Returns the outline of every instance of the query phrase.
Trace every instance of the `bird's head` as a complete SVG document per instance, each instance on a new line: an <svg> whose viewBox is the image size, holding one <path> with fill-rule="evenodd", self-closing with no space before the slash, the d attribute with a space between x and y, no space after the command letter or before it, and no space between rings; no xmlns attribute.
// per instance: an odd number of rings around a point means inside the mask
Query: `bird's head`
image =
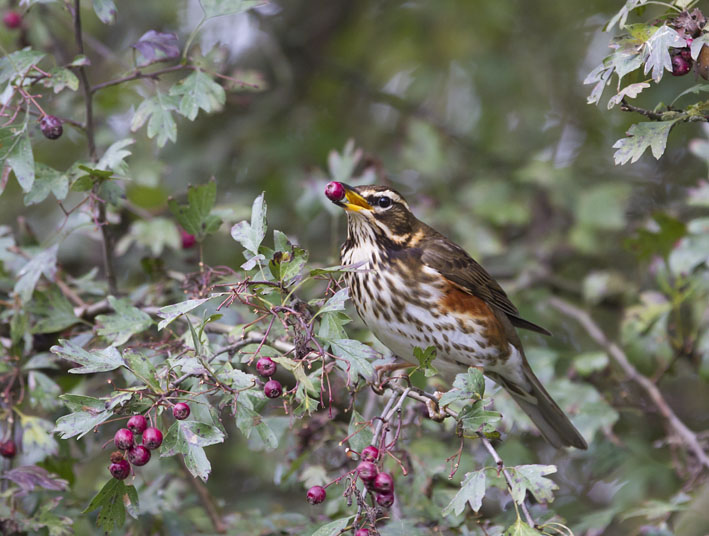
<svg viewBox="0 0 709 536"><path fill-rule="evenodd" d="M348 230L352 232L362 225L366 226L378 236L385 237L396 244L402 244L411 238L417 227L418 221L411 211L405 199L396 191L388 187L371 185L352 187L344 183L334 181L327 184L325 192L327 197L335 204L345 209L348 219Z"/></svg>

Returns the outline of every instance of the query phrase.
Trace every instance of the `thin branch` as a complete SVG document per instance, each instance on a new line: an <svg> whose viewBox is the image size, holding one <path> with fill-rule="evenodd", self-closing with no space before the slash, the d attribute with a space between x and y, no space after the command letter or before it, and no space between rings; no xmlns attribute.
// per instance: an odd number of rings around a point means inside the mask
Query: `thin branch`
<svg viewBox="0 0 709 536"><path fill-rule="evenodd" d="M653 121L666 121L678 118L683 122L709 122L709 116L690 114L683 110L675 110L669 109L664 112L660 112L638 107L628 103L626 99L622 99L620 105L621 111L637 113L644 116Z"/></svg>
<svg viewBox="0 0 709 536"><path fill-rule="evenodd" d="M156 79L160 76L167 73L188 69L194 69L194 67L190 65L179 64L151 72L146 72L139 70L137 70L131 74L124 77L100 83L95 85L89 89L92 94L102 89L133 80L149 78L152 79Z"/></svg>
<svg viewBox="0 0 709 536"><path fill-rule="evenodd" d="M696 434L685 425L677 416L671 408L656 385L638 371L630 362L623 350L616 344L610 341L588 313L573 305L559 298L551 298L548 303L557 310L575 319L586 331L593 340L600 345L621 368L629 379L635 382L644 389L647 394L657 407L662 416L666 419L670 427L683 444L695 455L697 459L704 467L709 468L709 457L701 445Z"/></svg>

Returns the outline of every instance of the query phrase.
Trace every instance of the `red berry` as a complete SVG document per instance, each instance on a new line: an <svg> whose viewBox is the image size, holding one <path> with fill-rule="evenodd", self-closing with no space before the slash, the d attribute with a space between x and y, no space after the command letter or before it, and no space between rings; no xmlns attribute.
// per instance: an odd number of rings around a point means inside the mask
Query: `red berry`
<svg viewBox="0 0 709 536"><path fill-rule="evenodd" d="M393 492L394 486L393 477L388 473L381 472L376 475L373 484L373 489L378 492L386 493Z"/></svg>
<svg viewBox="0 0 709 536"><path fill-rule="evenodd" d="M366 528L361 528L355 532L355 536L371 536L371 534L372 534L370 530Z"/></svg>
<svg viewBox="0 0 709 536"><path fill-rule="evenodd" d="M371 445L366 447L362 450L361 455L362 460L372 462L376 461L379 457L379 449L376 447Z"/></svg>
<svg viewBox="0 0 709 536"><path fill-rule="evenodd" d="M11 439L0 443L0 455L6 458L13 458L16 454L17 451L15 442Z"/></svg>
<svg viewBox="0 0 709 536"><path fill-rule="evenodd" d="M345 189L341 182L332 181L327 184L325 191L325 195L333 202L338 202L342 200L345 196Z"/></svg>
<svg viewBox="0 0 709 536"><path fill-rule="evenodd" d="M682 76L687 74L691 70L691 65L689 61L682 57L682 55L678 54L672 58L672 74L675 76Z"/></svg>
<svg viewBox="0 0 709 536"><path fill-rule="evenodd" d="M133 434L142 434L147 427L147 422L146 418L142 415L134 415L128 420L127 424L127 428L133 432Z"/></svg>
<svg viewBox="0 0 709 536"><path fill-rule="evenodd" d="M146 464L150 461L151 457L151 452L145 446L141 445L136 445L129 449L126 454L128 461L132 464L136 466L142 466Z"/></svg>
<svg viewBox="0 0 709 536"><path fill-rule="evenodd" d="M264 386L264 393L266 397L274 399L280 397L282 393L282 387L280 383L276 380L270 379Z"/></svg>
<svg viewBox="0 0 709 536"><path fill-rule="evenodd" d="M162 444L163 438L161 431L158 429L153 427L149 427L144 431L142 441L143 439L143 444L147 449L152 450L157 449Z"/></svg>
<svg viewBox="0 0 709 536"><path fill-rule="evenodd" d="M270 377L274 375L277 369L276 363L269 357L263 357L258 360L256 367L259 374L265 377Z"/></svg>
<svg viewBox="0 0 709 536"><path fill-rule="evenodd" d="M313 486L308 490L307 495L307 501L313 505L322 503L326 498L326 490L321 486Z"/></svg>
<svg viewBox="0 0 709 536"><path fill-rule="evenodd" d="M378 473L377 467L374 463L367 461L363 461L358 465L356 470L359 476L366 485L369 485L373 483Z"/></svg>
<svg viewBox="0 0 709 536"><path fill-rule="evenodd" d="M61 120L55 116L51 115L44 115L39 121L40 128L44 136L49 139L53 140L58 138L62 135L63 131Z"/></svg>
<svg viewBox="0 0 709 536"><path fill-rule="evenodd" d="M114 442L116 447L120 450L126 450L132 447L134 443L134 439L133 434L128 428L122 428L118 430L114 436Z"/></svg>
<svg viewBox="0 0 709 536"><path fill-rule="evenodd" d="M691 57L691 51L689 47L688 47L680 49L680 53L681 57L689 62L692 58Z"/></svg>
<svg viewBox="0 0 709 536"><path fill-rule="evenodd" d="M20 14L14 11L8 11L3 17L3 22L8 29L16 29L20 27L22 23L22 18Z"/></svg>
<svg viewBox="0 0 709 536"><path fill-rule="evenodd" d="M110 463L109 470L111 474L115 479L122 480L128 477L130 473L130 465L128 461L123 459L115 463Z"/></svg>
<svg viewBox="0 0 709 536"><path fill-rule="evenodd" d="M387 493L380 493L375 496L376 503L385 508L389 508L394 502L394 494L391 492Z"/></svg>
<svg viewBox="0 0 709 536"><path fill-rule="evenodd" d="M183 402L178 402L173 406L172 410L174 418L178 420L183 420L187 418L190 414L190 409L189 405Z"/></svg>
<svg viewBox="0 0 709 536"><path fill-rule="evenodd" d="M188 249L194 246L196 242L195 236L180 228L181 243L183 249Z"/></svg>

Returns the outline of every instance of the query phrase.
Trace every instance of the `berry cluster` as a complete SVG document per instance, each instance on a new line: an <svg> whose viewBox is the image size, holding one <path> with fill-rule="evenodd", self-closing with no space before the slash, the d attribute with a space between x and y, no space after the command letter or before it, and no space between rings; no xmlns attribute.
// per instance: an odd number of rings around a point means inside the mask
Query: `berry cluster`
<svg viewBox="0 0 709 536"><path fill-rule="evenodd" d="M7 458L13 458L16 454L17 450L15 442L11 439L7 439L9 440L0 443L0 456Z"/></svg>
<svg viewBox="0 0 709 536"><path fill-rule="evenodd" d="M125 428L119 429L114 436L114 443L118 451L111 453L109 471L114 478L122 480L128 477L131 471L131 466L144 466L151 460L151 451L160 447L163 440L163 433L157 427L149 427L145 416L138 414L130 417ZM191 411L189 405L183 402L178 402L173 406L172 411L174 418L178 420L183 420L190 416ZM142 441L139 445L135 438L142 434Z"/></svg>
<svg viewBox="0 0 709 536"><path fill-rule="evenodd" d="M256 366L257 370L260 375L269 379L264 386L264 393L266 397L274 399L280 397L283 391L282 386L280 382L271 378L275 373L277 369L276 363L270 357L262 357L257 362Z"/></svg>

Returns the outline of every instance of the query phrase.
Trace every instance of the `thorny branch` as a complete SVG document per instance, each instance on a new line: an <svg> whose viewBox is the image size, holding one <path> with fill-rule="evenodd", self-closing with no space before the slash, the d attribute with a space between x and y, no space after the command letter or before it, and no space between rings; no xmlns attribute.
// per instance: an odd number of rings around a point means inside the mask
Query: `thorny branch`
<svg viewBox="0 0 709 536"><path fill-rule="evenodd" d="M624 351L616 344L608 339L604 333L587 312L559 298L550 298L549 305L561 312L575 319L586 331L591 338L603 348L608 354L621 368L629 379L637 383L647 394L654 403L676 436L687 449L693 453L702 466L709 469L709 457L701 445L697 435L680 420L671 408L656 385L645 376L640 373L630 362Z"/></svg>
<svg viewBox="0 0 709 536"><path fill-rule="evenodd" d="M644 116L653 121L667 121L673 119L677 119L683 122L709 122L709 116L689 112L685 110L679 110L669 109L664 112L659 112L652 110L641 108L628 103L626 99L622 99L620 106L621 111L637 113Z"/></svg>

